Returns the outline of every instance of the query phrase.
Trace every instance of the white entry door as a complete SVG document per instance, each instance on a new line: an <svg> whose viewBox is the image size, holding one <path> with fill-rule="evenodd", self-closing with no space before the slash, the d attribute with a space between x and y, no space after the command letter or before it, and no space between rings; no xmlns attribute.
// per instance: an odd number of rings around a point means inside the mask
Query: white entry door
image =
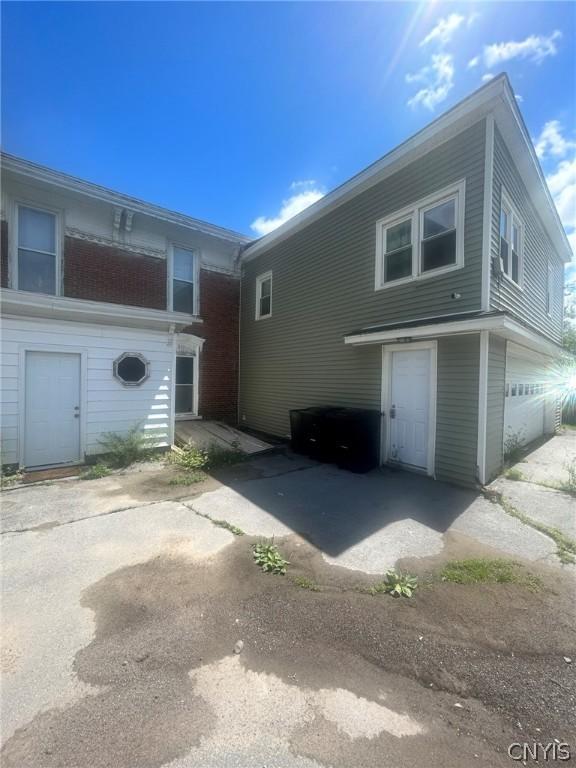
<svg viewBox="0 0 576 768"><path fill-rule="evenodd" d="M80 354L75 354L31 351L26 353L25 368L24 463L27 468L72 463L80 461Z"/></svg>
<svg viewBox="0 0 576 768"><path fill-rule="evenodd" d="M431 358L430 348L417 350L395 351L391 353L391 378L389 420L390 437L389 452L389 459L417 468L428 469L428 461Z"/></svg>

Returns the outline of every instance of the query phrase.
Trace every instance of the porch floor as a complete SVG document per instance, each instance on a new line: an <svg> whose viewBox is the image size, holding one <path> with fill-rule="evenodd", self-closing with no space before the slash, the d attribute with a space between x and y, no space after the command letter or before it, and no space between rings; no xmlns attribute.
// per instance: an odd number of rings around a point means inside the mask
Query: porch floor
<svg viewBox="0 0 576 768"><path fill-rule="evenodd" d="M222 448L230 448L237 447L246 454L254 455L270 450L275 446L223 423L215 421L191 420L189 421L177 421L175 425L175 438L177 443L186 443L191 442L201 447L206 447L210 445L216 445Z"/></svg>

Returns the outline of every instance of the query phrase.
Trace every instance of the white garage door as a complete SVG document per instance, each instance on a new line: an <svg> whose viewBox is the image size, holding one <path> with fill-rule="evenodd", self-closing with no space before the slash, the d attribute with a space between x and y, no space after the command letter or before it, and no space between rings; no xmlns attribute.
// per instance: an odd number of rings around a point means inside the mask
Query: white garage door
<svg viewBox="0 0 576 768"><path fill-rule="evenodd" d="M524 353L516 351L514 345L509 344L506 369L504 443L512 437L518 437L524 445L543 435L547 430L547 414L549 410L546 404L550 401L549 384L549 369L544 359L535 354L530 358Z"/></svg>

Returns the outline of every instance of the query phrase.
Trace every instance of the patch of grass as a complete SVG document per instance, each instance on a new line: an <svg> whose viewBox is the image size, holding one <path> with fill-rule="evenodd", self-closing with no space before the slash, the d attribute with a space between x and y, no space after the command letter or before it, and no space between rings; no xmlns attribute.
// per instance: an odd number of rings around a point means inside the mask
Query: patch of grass
<svg viewBox="0 0 576 768"><path fill-rule="evenodd" d="M185 447L176 449L171 455L171 461L181 468L187 471L204 470L211 470L230 465L240 462L246 458L246 454L239 449L237 443L232 443L232 448L224 448L214 445L204 448L199 447L192 443L188 443Z"/></svg>
<svg viewBox="0 0 576 768"><path fill-rule="evenodd" d="M567 480L562 483L561 485L561 489L573 495L576 495L576 459L564 465L567 472Z"/></svg>
<svg viewBox="0 0 576 768"><path fill-rule="evenodd" d="M557 556L562 564L572 564L576 563L576 541L558 529L534 519L525 514L512 505L503 495L497 492L491 492L488 498L493 501L500 504L506 513L547 536L554 541L557 547Z"/></svg>
<svg viewBox="0 0 576 768"><path fill-rule="evenodd" d="M510 480L516 481L520 481L524 480L524 475L519 469L515 468L509 468L505 473L505 477Z"/></svg>
<svg viewBox="0 0 576 768"><path fill-rule="evenodd" d="M317 592L321 591L319 585L312 580L307 577L303 576L295 576L293 580L296 585L301 588L312 591Z"/></svg>
<svg viewBox="0 0 576 768"><path fill-rule="evenodd" d="M207 514L196 512L197 515L206 519L210 521L214 526L226 529L232 533L236 536L242 536L246 533L240 528L232 524L225 520L213 519Z"/></svg>
<svg viewBox="0 0 576 768"><path fill-rule="evenodd" d="M189 486L201 482L207 478L206 474L201 471L190 471L185 474L174 477L169 480L168 484L172 486Z"/></svg>
<svg viewBox="0 0 576 768"><path fill-rule="evenodd" d="M504 444L504 458L505 464L509 466L518 462L521 460L524 454L524 449L521 432L510 432L507 437Z"/></svg>
<svg viewBox="0 0 576 768"><path fill-rule="evenodd" d="M141 429L140 424L136 424L125 433L105 432L99 442L106 456L105 460L107 464L115 468L124 468L134 463L148 458L151 453L151 442Z"/></svg>
<svg viewBox="0 0 576 768"><path fill-rule="evenodd" d="M110 468L103 463L98 463L91 466L85 471L80 475L80 479L84 480L88 480L99 479L109 475L111 471Z"/></svg>
<svg viewBox="0 0 576 768"><path fill-rule="evenodd" d="M0 472L0 489L10 488L22 479L23 473L17 468L7 467L3 467Z"/></svg>
<svg viewBox="0 0 576 768"><path fill-rule="evenodd" d="M470 558L472 559L456 560L446 563L440 574L442 581L460 584L512 583L521 585L533 590L541 589L542 584L541 580L532 574L525 572L519 564L511 560L482 558Z"/></svg>
<svg viewBox="0 0 576 768"><path fill-rule="evenodd" d="M283 557L278 548L272 541L262 541L253 545L253 557L257 565L259 565L264 572L285 575L289 562Z"/></svg>
<svg viewBox="0 0 576 768"><path fill-rule="evenodd" d="M366 590L370 595L385 594L390 594L395 597L411 597L418 586L418 578L414 575L407 573L403 573L392 569L387 572L383 581L375 584Z"/></svg>

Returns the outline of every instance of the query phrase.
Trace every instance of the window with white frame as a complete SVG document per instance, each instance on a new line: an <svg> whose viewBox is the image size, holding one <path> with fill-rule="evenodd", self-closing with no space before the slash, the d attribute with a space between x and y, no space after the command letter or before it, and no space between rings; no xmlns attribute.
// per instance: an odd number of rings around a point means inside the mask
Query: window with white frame
<svg viewBox="0 0 576 768"><path fill-rule="evenodd" d="M196 303L197 257L197 253L192 250L177 246L173 246L172 251L172 310L189 314L195 314L197 310Z"/></svg>
<svg viewBox="0 0 576 768"><path fill-rule="evenodd" d="M546 311L549 316L551 316L553 311L554 281L554 273L552 265L548 262L546 277Z"/></svg>
<svg viewBox="0 0 576 768"><path fill-rule="evenodd" d="M500 260L502 272L519 286L521 282L522 270L523 224L523 223L504 192L502 193L500 220Z"/></svg>
<svg viewBox="0 0 576 768"><path fill-rule="evenodd" d="M465 185L463 181L453 187L445 189L405 209L377 222L376 288L382 288L420 278L431 276L463 266L464 257L463 250L464 196Z"/></svg>
<svg viewBox="0 0 576 768"><path fill-rule="evenodd" d="M268 272L261 275L256 278L256 319L263 319L272 316L272 272Z"/></svg>
<svg viewBox="0 0 576 768"><path fill-rule="evenodd" d="M57 217L55 213L22 205L17 205L17 243L16 286L19 290L54 295L58 293L58 244Z"/></svg>
<svg viewBox="0 0 576 768"><path fill-rule="evenodd" d="M195 366L195 356L176 356L176 363L175 400L175 413L179 415L186 414L194 414L195 410L194 384Z"/></svg>

